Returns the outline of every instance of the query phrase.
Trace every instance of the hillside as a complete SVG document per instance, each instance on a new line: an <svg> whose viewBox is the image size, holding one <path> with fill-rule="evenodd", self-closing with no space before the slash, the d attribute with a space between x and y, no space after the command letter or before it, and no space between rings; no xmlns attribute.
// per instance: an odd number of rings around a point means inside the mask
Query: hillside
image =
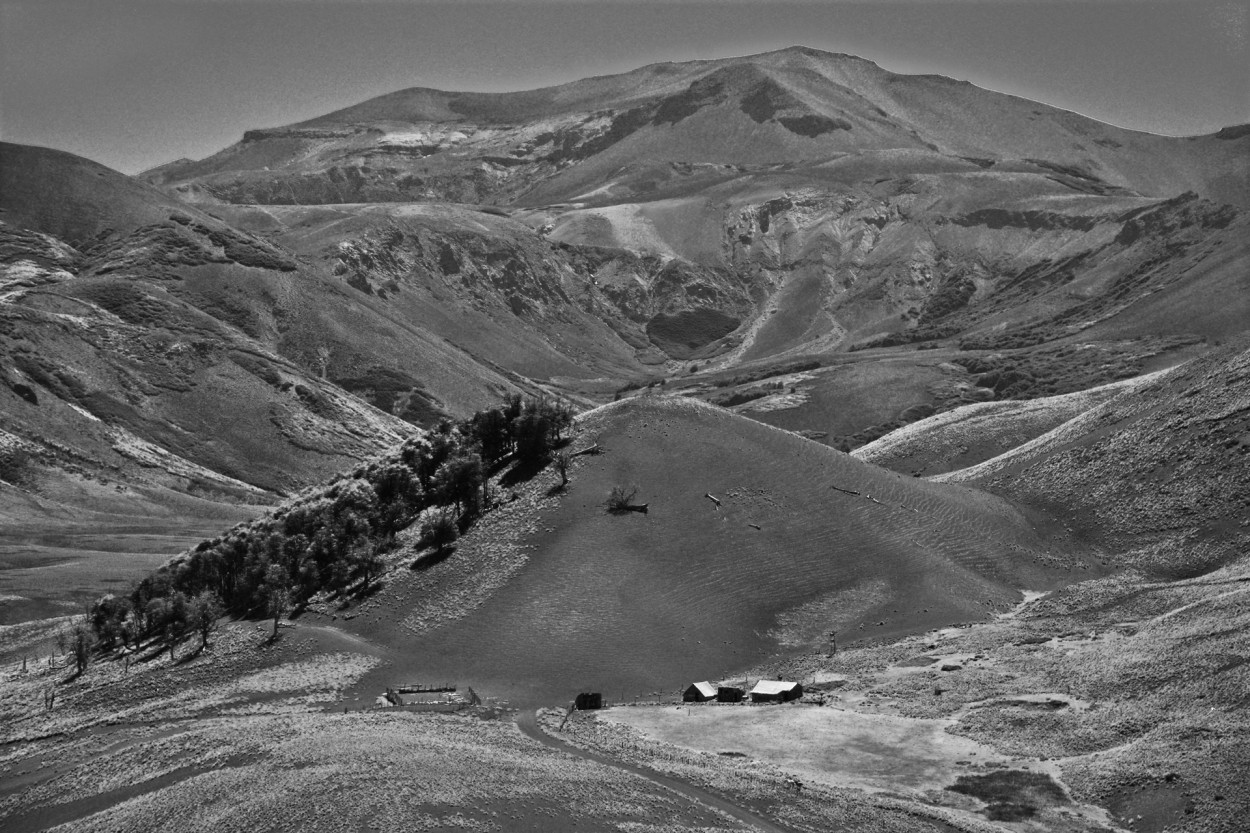
<svg viewBox="0 0 1250 833"><path fill-rule="evenodd" d="M1009 400L971 404L909 424L855 450L856 458L902 473L929 477L968 468L1010 451L1110 400L1131 396L1158 375L1147 375L1071 393L1029 400Z"/></svg>
<svg viewBox="0 0 1250 833"><path fill-rule="evenodd" d="M1185 365L1135 385L1133 395L1110 399L1009 452L965 469L938 476L935 480L973 485L1038 506L1062 507L1070 527L1117 553L1115 563L1160 578L1172 579L1203 575L1243 556L1247 540L1245 483L1250 479L1250 346L1244 336Z"/></svg>
<svg viewBox="0 0 1250 833"><path fill-rule="evenodd" d="M579 418L577 447L596 441L604 453L576 458L568 489L547 491L553 476L547 473L522 491L520 500L484 517L447 558L420 570L394 569L380 595L362 604L345 627L377 643L409 646L385 673L419 679L450 678L524 702L547 702L580 690L666 692L687 678L716 677L784 652L825 644L829 627L837 627L847 640L875 639L986 615L1013 605L1023 587L1044 588L1088 575L1093 564L1043 520L981 493L904 478L790 434L691 400L645 396L602 407ZM647 504L647 512L607 513L603 503L614 485L638 485L635 502Z"/></svg>

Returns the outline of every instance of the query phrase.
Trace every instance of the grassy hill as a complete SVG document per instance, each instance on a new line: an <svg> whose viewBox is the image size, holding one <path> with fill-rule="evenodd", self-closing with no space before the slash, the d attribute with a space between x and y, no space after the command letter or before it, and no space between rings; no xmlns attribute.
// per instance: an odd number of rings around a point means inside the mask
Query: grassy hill
<svg viewBox="0 0 1250 833"><path fill-rule="evenodd" d="M1069 525L1117 552L1117 562L1166 579L1201 575L1243 555L1247 539L1245 482L1250 475L1250 374L1250 346L1243 336L1172 371L1135 384L1133 395L1113 398L1004 454L965 469L938 476L936 480L974 485L1036 505L1063 506Z"/></svg>
<svg viewBox="0 0 1250 833"><path fill-rule="evenodd" d="M855 450L854 455L859 459L913 476L933 476L967 468L1003 454L1073 419L1094 407L1112 399L1129 396L1151 382L1153 374L1071 393L1029 400L1008 400L971 404L909 424Z"/></svg>
<svg viewBox="0 0 1250 833"><path fill-rule="evenodd" d="M344 626L377 642L403 648L385 674L416 679L454 679L525 702L565 698L579 690L602 690L614 697L674 689L687 680L729 674L782 652L826 645L828 628L837 627L843 640L878 638L980 617L1015 604L1021 588L1052 587L1097 569L1075 548L1050 534L1045 522L984 493L898 476L797 436L695 401L645 396L602 407L579 418L577 448L596 440L604 453L576 458L568 490L551 489L552 475L536 478L518 502L490 514L460 541L456 553L425 570L394 569L385 588ZM635 484L648 512L609 513L603 503L613 486Z"/></svg>

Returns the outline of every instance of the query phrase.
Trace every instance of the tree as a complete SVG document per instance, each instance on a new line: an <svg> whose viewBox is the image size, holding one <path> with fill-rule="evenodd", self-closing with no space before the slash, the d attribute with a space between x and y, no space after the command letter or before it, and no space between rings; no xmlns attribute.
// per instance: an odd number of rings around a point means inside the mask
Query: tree
<svg viewBox="0 0 1250 833"><path fill-rule="evenodd" d="M439 552L443 552L457 540L459 531L453 517L445 512L440 512L422 526L422 537L426 544L433 547Z"/></svg>
<svg viewBox="0 0 1250 833"><path fill-rule="evenodd" d="M353 548L351 559L355 570L361 577L360 593L365 594L374 579L380 576L385 566L385 562L371 543L367 541L363 541Z"/></svg>
<svg viewBox="0 0 1250 833"><path fill-rule="evenodd" d="M281 617L287 610L289 606L289 591L285 588L273 587L268 590L268 599L267 604L268 612L273 621L273 630L271 634L271 640L276 640Z"/></svg>
<svg viewBox="0 0 1250 833"><path fill-rule="evenodd" d="M273 618L273 631L270 639L277 639L279 625L281 617L288 609L290 600L289 588L290 584L288 573L281 565L271 564L267 569L264 582L267 614Z"/></svg>
<svg viewBox="0 0 1250 833"><path fill-rule="evenodd" d="M75 621L71 634L71 647L73 652L77 674L81 675L88 667L97 643L96 637L89 623L85 620Z"/></svg>
<svg viewBox="0 0 1250 833"><path fill-rule="evenodd" d="M188 603L185 594L180 591L176 591L169 596L164 631L169 648L171 662L175 657L175 648L184 635L188 621Z"/></svg>
<svg viewBox="0 0 1250 833"><path fill-rule="evenodd" d="M444 503L454 503L460 511L472 512L478 505L479 492L484 481L484 472L480 456L474 454L453 457L445 464L436 478L436 488Z"/></svg>
<svg viewBox="0 0 1250 833"><path fill-rule="evenodd" d="M553 465L561 479L560 488L566 487L568 483L568 473L571 463L571 455L565 451L557 452L553 457Z"/></svg>
<svg viewBox="0 0 1250 833"><path fill-rule="evenodd" d="M122 641L123 645L127 644L126 635L123 631L123 623L131 612L131 601L127 597L110 594L98 600L91 608L89 614L90 625L104 650L112 649L118 641Z"/></svg>
<svg viewBox="0 0 1250 833"><path fill-rule="evenodd" d="M477 446L484 461L492 463L500 459L512 450L512 439L509 420L501 408L491 408L479 412L466 422L466 433Z"/></svg>
<svg viewBox="0 0 1250 833"><path fill-rule="evenodd" d="M328 367L332 357L332 351L330 347L326 345L320 345L316 351L316 361L320 376L324 380L327 376Z"/></svg>
<svg viewBox="0 0 1250 833"><path fill-rule="evenodd" d="M201 591L192 601L190 607L190 623L192 627L201 637L201 650L208 647L209 636L217 629L219 620L223 613L222 607L216 595L210 591Z"/></svg>

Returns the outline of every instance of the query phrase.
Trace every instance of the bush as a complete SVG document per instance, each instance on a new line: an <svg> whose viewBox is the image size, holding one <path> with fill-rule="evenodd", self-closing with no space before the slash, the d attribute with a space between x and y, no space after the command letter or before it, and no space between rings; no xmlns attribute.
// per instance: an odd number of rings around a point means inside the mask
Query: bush
<svg viewBox="0 0 1250 833"><path fill-rule="evenodd" d="M423 525L421 542L424 546L431 547L439 551L445 551L458 539L459 531L455 520L449 513L441 512Z"/></svg>
<svg viewBox="0 0 1250 833"><path fill-rule="evenodd" d="M618 485L613 487L605 503L608 512L620 512L627 511L633 505L633 501L639 490L638 486L632 484L628 486Z"/></svg>

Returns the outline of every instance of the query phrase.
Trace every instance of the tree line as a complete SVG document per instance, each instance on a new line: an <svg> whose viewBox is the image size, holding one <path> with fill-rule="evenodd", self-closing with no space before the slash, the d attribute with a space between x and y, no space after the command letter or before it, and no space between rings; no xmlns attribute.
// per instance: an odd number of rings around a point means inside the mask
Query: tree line
<svg viewBox="0 0 1250 833"><path fill-rule="evenodd" d="M150 640L163 641L172 650L188 636L198 634L204 648L221 615L273 619L275 636L280 617L290 609L303 606L319 593L346 595L367 593L383 571L385 553L395 548L395 535L433 508L421 530L424 544L444 547L492 504L491 474L509 463L530 470L549 464L573 422L574 408L564 403L514 395L457 423L444 419L433 431L404 443L396 452L374 461L282 505L264 517L237 526L224 535L204 542L138 582L128 594L106 596L93 605L88 619L100 649L134 648Z"/></svg>

